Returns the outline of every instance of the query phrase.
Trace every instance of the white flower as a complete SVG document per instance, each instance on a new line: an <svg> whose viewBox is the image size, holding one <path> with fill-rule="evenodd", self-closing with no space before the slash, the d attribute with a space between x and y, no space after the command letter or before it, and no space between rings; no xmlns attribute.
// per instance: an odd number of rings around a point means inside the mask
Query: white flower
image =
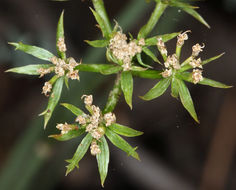
<svg viewBox="0 0 236 190"><path fill-rule="evenodd" d="M85 117L80 115L76 118L76 120L75 121L79 123L81 125L85 125L87 122Z"/></svg>
<svg viewBox="0 0 236 190"><path fill-rule="evenodd" d="M72 127L68 124L66 123L64 124L57 124L56 128L60 130L61 130L61 134L67 134L71 129L72 131Z"/></svg>
<svg viewBox="0 0 236 190"><path fill-rule="evenodd" d="M198 84L197 83L203 80L202 74L202 70L197 69L193 69L192 78L194 84Z"/></svg>
<svg viewBox="0 0 236 190"><path fill-rule="evenodd" d="M93 140L90 147L91 154L94 156L96 156L96 155L101 153L101 151L98 145L97 144L96 140Z"/></svg>
<svg viewBox="0 0 236 190"><path fill-rule="evenodd" d="M166 69L165 71L161 73L164 78L166 78L172 75L172 69L170 68L171 69Z"/></svg>
<svg viewBox="0 0 236 190"><path fill-rule="evenodd" d="M84 97L84 101L85 105L91 106L93 102L93 96L91 95L84 95L80 98L83 99Z"/></svg>
<svg viewBox="0 0 236 190"><path fill-rule="evenodd" d="M192 31L188 30L186 31L185 32L178 35L177 40L177 46L183 46L185 40L188 40L188 36L187 33Z"/></svg>
<svg viewBox="0 0 236 190"><path fill-rule="evenodd" d="M44 96L48 96L48 93L50 93L52 88L52 84L49 82L45 82L43 88L42 89L42 93L46 95Z"/></svg>
<svg viewBox="0 0 236 190"><path fill-rule="evenodd" d="M57 42L57 46L60 52L65 52L67 50L66 47L65 42L63 37L60 37Z"/></svg>
<svg viewBox="0 0 236 190"><path fill-rule="evenodd" d="M167 56L167 50L165 45L162 39L163 38L157 38L157 46L162 55L163 55Z"/></svg>
<svg viewBox="0 0 236 190"><path fill-rule="evenodd" d="M202 49L205 47L204 43L201 47L198 43L192 47L192 55L193 57L197 57L199 54L199 53L203 51Z"/></svg>
<svg viewBox="0 0 236 190"><path fill-rule="evenodd" d="M109 126L114 123L116 122L116 117L114 113L109 112L109 113L104 114L104 119L106 123L106 124L104 125Z"/></svg>
<svg viewBox="0 0 236 190"><path fill-rule="evenodd" d="M202 68L201 61L202 63L201 58L196 59L198 60L194 59L189 62L189 65L193 67L194 68Z"/></svg>

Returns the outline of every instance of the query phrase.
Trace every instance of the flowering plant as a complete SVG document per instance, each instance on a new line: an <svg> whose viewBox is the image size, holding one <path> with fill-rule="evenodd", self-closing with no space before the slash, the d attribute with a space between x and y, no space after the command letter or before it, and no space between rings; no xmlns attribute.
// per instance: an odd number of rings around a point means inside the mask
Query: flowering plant
<svg viewBox="0 0 236 190"><path fill-rule="evenodd" d="M139 98L145 100L151 100L161 96L171 85L171 95L175 98L180 99L184 107L190 114L196 122L199 122L190 93L184 82L185 81L197 84L207 85L219 88L227 88L231 87L202 76L203 69L203 65L221 57L223 54L202 61L198 56L205 46L198 43L192 47L192 54L185 60L181 62L181 49L188 37L189 31L166 34L149 37L148 36L156 25L159 19L168 6L177 7L194 17L207 27L210 27L206 22L195 10L196 7L178 0L155 0L156 5L147 23L140 29L135 39L130 33L130 39L123 32L121 26L115 21L114 27L112 27L106 12L103 0L91 0L94 6L91 10L103 35L103 39L90 41L86 40L88 44L96 48L106 48L106 57L110 64L93 64L78 62L72 57L67 58L63 23L64 15L63 11L58 22L56 40L57 56L42 48L21 43L9 43L18 49L34 56L40 59L51 62L50 64L34 65L28 65L7 70L7 72L13 72L23 74L43 76L50 73L54 73L53 77L45 83L42 89L42 93L49 97L47 109L39 115L44 115L44 129L46 127L60 98L64 83L69 88L69 79L76 80L80 80L79 72L95 72L104 75L116 74L116 79L108 97L106 104L103 110L93 104L93 95L83 95L85 107L89 113L88 115L80 109L68 103L60 104L71 111L76 116L74 124L63 123L57 124L56 128L60 130L61 134L56 134L48 136L60 141L66 141L79 136L86 134L80 143L72 159L68 160L66 175L74 169L90 147L91 154L96 156L102 185L103 186L108 171L109 157L109 148L105 137L111 141L114 145L139 161L139 156L135 148L131 147L121 136L132 137L142 135L143 133L120 124L116 123L116 117L113 112L119 100L120 95L123 93L126 102L132 110L133 84L133 77L147 78L154 80L159 79L158 83L144 95ZM169 55L165 43L175 38L177 36L176 50L173 55ZM147 56L154 62L163 66L164 70L156 70L150 64L144 61L143 56ZM164 62L160 62L157 52L162 56ZM152 46L156 47L157 51L153 53ZM188 72L191 68L193 72Z"/></svg>

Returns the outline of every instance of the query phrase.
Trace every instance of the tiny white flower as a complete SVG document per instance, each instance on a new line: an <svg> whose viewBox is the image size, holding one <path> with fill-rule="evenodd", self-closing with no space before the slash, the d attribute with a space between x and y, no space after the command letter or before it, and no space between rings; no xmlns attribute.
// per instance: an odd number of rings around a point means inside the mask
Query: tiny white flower
<svg viewBox="0 0 236 190"><path fill-rule="evenodd" d="M48 96L49 92L50 93L52 89L52 84L49 82L45 82L43 88L42 89L42 93L46 95L44 96Z"/></svg>
<svg viewBox="0 0 236 190"><path fill-rule="evenodd" d="M112 124L116 122L116 117L114 113L109 112L109 113L104 114L104 119L106 123L105 124L106 126L110 126Z"/></svg>
<svg viewBox="0 0 236 190"><path fill-rule="evenodd" d="M201 81L203 80L202 71L202 70L197 69L193 69L192 76L193 83L196 84Z"/></svg>
<svg viewBox="0 0 236 190"><path fill-rule="evenodd" d="M57 46L60 52L66 52L67 49L66 48L65 41L63 37L60 37L57 42Z"/></svg>
<svg viewBox="0 0 236 190"><path fill-rule="evenodd" d="M85 106L86 105L91 106L93 102L93 96L91 95L82 95L81 99L85 98L84 99Z"/></svg>
<svg viewBox="0 0 236 190"><path fill-rule="evenodd" d="M101 153L100 147L98 146L96 140L93 140L90 147L91 154L94 156L96 156L96 155Z"/></svg>
<svg viewBox="0 0 236 190"><path fill-rule="evenodd" d="M166 69L165 71L161 73L164 78L170 77L172 74L172 69L170 68L171 69Z"/></svg>
<svg viewBox="0 0 236 190"><path fill-rule="evenodd" d="M183 46L184 45L184 41L187 40L188 40L188 36L187 33L192 31L190 30L189 30L185 31L185 32L178 35L177 40L177 46Z"/></svg>
<svg viewBox="0 0 236 190"><path fill-rule="evenodd" d="M204 43L202 46L197 43L197 44L192 47L192 56L194 57L196 57L200 54L199 53L203 51L204 46L205 47Z"/></svg>

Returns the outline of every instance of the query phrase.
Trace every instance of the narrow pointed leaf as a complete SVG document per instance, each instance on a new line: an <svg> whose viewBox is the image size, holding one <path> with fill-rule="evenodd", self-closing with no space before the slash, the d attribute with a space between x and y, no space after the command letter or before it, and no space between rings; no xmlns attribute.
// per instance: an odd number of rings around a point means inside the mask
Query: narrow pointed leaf
<svg viewBox="0 0 236 190"><path fill-rule="evenodd" d="M148 38L145 40L145 44L148 46L158 45L157 44L157 40L158 38L162 38L162 41L165 42L166 42L176 37L180 32L175 32L177 33L172 33L168 34L160 35L154 37Z"/></svg>
<svg viewBox="0 0 236 190"><path fill-rule="evenodd" d="M64 32L64 9L61 14L58 22L57 29L56 41L57 43L60 38L65 39ZM66 56L65 52L61 52L58 47L57 45L57 52L59 57L63 59L67 58L66 57Z"/></svg>
<svg viewBox="0 0 236 190"><path fill-rule="evenodd" d="M87 42L90 46L95 47L96 47L100 48L105 47L109 45L109 41L107 40L96 40L92 41L86 40L84 41Z"/></svg>
<svg viewBox="0 0 236 190"><path fill-rule="evenodd" d="M132 75L135 76L142 78L155 79L160 79L162 78L161 71L151 70L148 70L144 71L132 71Z"/></svg>
<svg viewBox="0 0 236 190"><path fill-rule="evenodd" d="M148 68L144 68L139 66L131 66L131 71L135 71L139 72L140 71L146 71L147 69Z"/></svg>
<svg viewBox="0 0 236 190"><path fill-rule="evenodd" d="M70 164L65 167L67 167L66 174L67 176L75 167L79 168L79 164L78 166L79 161L83 158L89 147L91 143L93 138L92 137L89 133L83 138L83 139L77 149L72 159L66 161Z"/></svg>
<svg viewBox="0 0 236 190"><path fill-rule="evenodd" d="M210 27L206 21L204 19L198 12L191 8L186 8L182 7L181 9L182 9L186 12L192 16L207 27L210 28Z"/></svg>
<svg viewBox="0 0 236 190"><path fill-rule="evenodd" d="M215 81L204 77L202 78L204 79L196 84L206 85L217 88L230 88L233 86L229 86L224 84L220 82ZM180 74L179 73L178 77L188 82L189 82L193 83L192 76L192 74L188 72L184 72Z"/></svg>
<svg viewBox="0 0 236 190"><path fill-rule="evenodd" d="M53 86L52 92L49 98L48 105L44 113L44 128L46 128L47 124L50 119L55 108L60 98L63 86L64 79L65 78L61 77L60 78L59 77Z"/></svg>
<svg viewBox="0 0 236 190"><path fill-rule="evenodd" d="M20 50L26 53L43 60L50 61L50 60L54 55L48 51L42 48L34 46L23 44L22 42L16 43L9 42L9 44L15 46L16 48L16 50Z"/></svg>
<svg viewBox="0 0 236 190"><path fill-rule="evenodd" d="M92 12L95 18L99 25L103 35L107 40L109 37L109 33L110 33L107 29L107 28L103 19L96 11L91 8L90 9Z"/></svg>
<svg viewBox="0 0 236 190"><path fill-rule="evenodd" d="M144 67L149 68L154 68L152 67L151 66L144 63L143 63L140 52L139 54L136 55L138 62L138 63Z"/></svg>
<svg viewBox="0 0 236 190"><path fill-rule="evenodd" d="M218 55L210 58L203 61L202 61L201 65L204 65L209 63L215 60L220 58L220 57L224 55L224 53L222 53ZM192 69L192 65L191 67L188 63L187 65L185 65L182 67L181 68L179 71L182 72L187 70Z"/></svg>
<svg viewBox="0 0 236 190"><path fill-rule="evenodd" d="M121 70L122 70L122 67L116 65L110 64L86 64L84 63L79 65L74 69L78 69L80 71L91 72L95 72L103 74L112 74L116 73Z"/></svg>
<svg viewBox="0 0 236 190"><path fill-rule="evenodd" d="M65 84L66 86L69 91L69 81L68 77L66 77L64 78Z"/></svg>
<svg viewBox="0 0 236 190"><path fill-rule="evenodd" d="M165 92L170 84L171 80L170 76L169 78L165 78L159 81L152 89L147 92L144 96L140 97L141 98L144 100L151 100L160 96Z"/></svg>
<svg viewBox="0 0 236 190"><path fill-rule="evenodd" d="M125 152L129 155L133 157L138 160L140 160L138 153L134 150L136 150L136 148L131 147L125 140L114 132L107 128L106 131L106 135L107 137L112 143L114 145Z"/></svg>
<svg viewBox="0 0 236 190"><path fill-rule="evenodd" d="M38 73L38 69L42 68L46 69L55 66L51 64L38 64L36 65L30 65L19 67L13 68L6 71L4 72L12 72L21 74L34 75L41 75Z"/></svg>
<svg viewBox="0 0 236 190"><path fill-rule="evenodd" d="M154 61L160 64L162 63L160 62L152 51L146 47L144 47L143 50L144 53L148 56Z"/></svg>
<svg viewBox="0 0 236 190"><path fill-rule="evenodd" d="M179 0L170 0L169 3L170 6L174 6L180 8L190 8L192 9L199 8L186 3L178 1Z"/></svg>
<svg viewBox="0 0 236 190"><path fill-rule="evenodd" d="M124 71L123 73L122 71L121 78L121 88L123 92L126 102L130 107L132 110L132 103L133 87L133 79L132 75L130 71Z"/></svg>
<svg viewBox="0 0 236 190"><path fill-rule="evenodd" d="M107 142L104 136L100 139L100 142L98 142L99 148L100 146L101 153L96 155L100 177L102 187L104 187L104 183L108 172L108 168L110 156L109 149Z"/></svg>
<svg viewBox="0 0 236 190"><path fill-rule="evenodd" d="M172 77L171 84L171 93L172 97L177 98L178 98L179 92L178 82L177 81L175 77Z"/></svg>
<svg viewBox="0 0 236 190"><path fill-rule="evenodd" d="M143 134L143 132L135 130L126 126L116 123L112 124L111 126L107 127L114 132L120 135L128 137L134 137L139 136Z"/></svg>
<svg viewBox="0 0 236 190"><path fill-rule="evenodd" d="M105 68L102 68L100 71L101 74L106 75L116 74L117 73L123 69L121 66L116 66L112 65L112 66L108 68L109 67Z"/></svg>
<svg viewBox="0 0 236 190"><path fill-rule="evenodd" d="M199 123L199 120L198 120L196 112L194 106L190 93L184 82L181 80L177 79L178 84L179 88L179 93L181 101L185 109L188 111L195 121Z"/></svg>
<svg viewBox="0 0 236 190"><path fill-rule="evenodd" d="M68 133L64 134L62 134L50 135L49 138L53 138L59 141L65 141L70 140L74 138L78 137L85 133L85 128L78 127L72 130L68 131Z"/></svg>
<svg viewBox="0 0 236 190"><path fill-rule="evenodd" d="M75 116L84 115L86 114L81 110L75 106L71 104L65 103L61 103L62 107L63 106L72 112Z"/></svg>

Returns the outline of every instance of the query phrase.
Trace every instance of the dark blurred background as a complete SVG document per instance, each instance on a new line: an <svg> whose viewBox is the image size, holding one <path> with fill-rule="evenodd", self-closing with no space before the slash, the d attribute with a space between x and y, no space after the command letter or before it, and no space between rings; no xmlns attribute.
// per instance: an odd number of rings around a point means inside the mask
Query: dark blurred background
<svg viewBox="0 0 236 190"><path fill-rule="evenodd" d="M44 79L3 72L9 68L43 62L29 55L15 50L6 43L10 41L16 42L21 41L27 44L33 44L49 50L55 53L55 39L56 27L61 11L65 9L65 31L68 54L87 63L105 62L104 51L91 48L84 42L85 38L90 40L102 37L95 25L96 23L89 9L92 4L88 1L74 0L63 2L44 0L1 0L0 7L0 117L1 124L0 141L0 190L80 190L101 189L98 171L95 158L88 153L80 163L80 168L72 172L69 176L65 177L65 159L71 158L80 140L79 138L68 142L57 142L46 137L53 133L59 133L55 129L56 123L67 121L71 122L74 118L69 112L58 106L48 126L47 130L43 130L43 118L36 116L46 107L47 99L40 94ZM171 97L169 91L159 98L147 103L138 98L154 85L157 81L135 79L134 102L134 108L131 112L122 98L115 111L119 123L127 125L138 130L144 131L144 136L128 139L131 145L137 146L142 161L138 162L110 144L111 157L108 176L106 180L104 189L171 190L190 190L194 189L209 190L236 190L236 158L235 154L236 140L236 88L226 89L217 89L206 86L194 85L187 85L190 89L201 124L196 124L178 100ZM169 8L162 17L153 34L162 34L178 31L193 30L183 49L183 58L187 57L191 52L192 45L205 42L206 46L201 56L203 60L224 52L226 53L223 57L204 67L204 76L231 85L236 85L236 40L235 36L236 26L236 0L213 1L200 1L195 4L201 7L198 11L207 21L212 29L208 29L190 16L177 9ZM126 32L130 32L135 35L148 18L154 6L154 2L148 4L143 0L104 0L110 18L115 18ZM81 94L93 94L97 105L103 106L108 94L114 76L103 77L97 74L81 73L81 82L70 82L70 91L64 89L61 102L66 102L82 106L80 98ZM176 41L172 40L167 45L169 50L173 52Z"/></svg>

